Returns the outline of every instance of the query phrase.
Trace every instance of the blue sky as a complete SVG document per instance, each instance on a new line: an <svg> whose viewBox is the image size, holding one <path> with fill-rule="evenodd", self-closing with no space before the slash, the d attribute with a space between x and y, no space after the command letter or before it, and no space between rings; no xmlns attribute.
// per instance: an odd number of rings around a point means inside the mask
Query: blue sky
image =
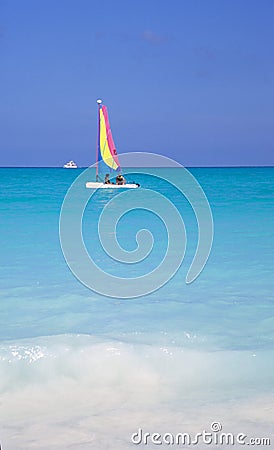
<svg viewBox="0 0 274 450"><path fill-rule="evenodd" d="M186 166L251 165L274 165L274 0L268 0L117 0L113 1L73 0L0 0L0 54L1 62L0 85L0 166L61 166L66 160L73 159L80 165L86 166L94 163L97 129L97 98L102 98L108 107L114 139L119 152L136 151L156 152L173 158Z"/></svg>

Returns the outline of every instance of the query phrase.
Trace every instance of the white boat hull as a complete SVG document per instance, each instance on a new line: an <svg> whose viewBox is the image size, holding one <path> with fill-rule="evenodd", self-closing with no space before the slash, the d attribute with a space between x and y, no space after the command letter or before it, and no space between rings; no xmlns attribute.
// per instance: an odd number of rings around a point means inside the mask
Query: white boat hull
<svg viewBox="0 0 274 450"><path fill-rule="evenodd" d="M139 185L134 183L132 184L126 184L122 185L114 184L107 184L100 182L87 182L86 184L86 188L95 189L101 188L104 189L131 189L138 188L139 186Z"/></svg>

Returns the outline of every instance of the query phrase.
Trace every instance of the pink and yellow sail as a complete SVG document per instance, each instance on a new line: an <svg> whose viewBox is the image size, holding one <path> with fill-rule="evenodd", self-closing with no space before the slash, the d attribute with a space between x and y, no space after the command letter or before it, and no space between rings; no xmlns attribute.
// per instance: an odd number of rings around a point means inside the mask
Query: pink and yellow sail
<svg viewBox="0 0 274 450"><path fill-rule="evenodd" d="M98 144L98 161L103 160L105 164L114 170L119 170L120 166L116 150L111 131L108 116L107 108L98 102L99 106L99 121Z"/></svg>

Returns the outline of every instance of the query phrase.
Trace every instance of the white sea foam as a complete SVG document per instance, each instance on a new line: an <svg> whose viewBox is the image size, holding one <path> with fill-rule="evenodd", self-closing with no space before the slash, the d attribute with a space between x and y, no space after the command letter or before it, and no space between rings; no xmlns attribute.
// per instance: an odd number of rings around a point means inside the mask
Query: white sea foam
<svg viewBox="0 0 274 450"><path fill-rule="evenodd" d="M196 351L174 346L134 344L79 335L38 338L7 343L0 348L0 378L2 430L0 441L4 450L57 449L131 449L130 435L140 427L149 432L198 432L207 427L215 420L222 422L224 429L229 432L255 433L260 436L269 434L274 419L273 398L267 397L267 389L273 388L271 360L269 353L236 352L228 351L214 352Z"/></svg>

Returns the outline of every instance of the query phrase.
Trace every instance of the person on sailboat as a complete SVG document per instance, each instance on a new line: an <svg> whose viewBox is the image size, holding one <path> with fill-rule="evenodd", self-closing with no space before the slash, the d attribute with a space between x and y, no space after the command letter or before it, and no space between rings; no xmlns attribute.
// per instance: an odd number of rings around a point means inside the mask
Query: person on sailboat
<svg viewBox="0 0 274 450"><path fill-rule="evenodd" d="M116 184L121 185L127 184L126 183L126 181L122 174L119 174L116 178Z"/></svg>
<svg viewBox="0 0 274 450"><path fill-rule="evenodd" d="M107 174L106 173L104 183L107 184L111 184L109 177L111 175Z"/></svg>

